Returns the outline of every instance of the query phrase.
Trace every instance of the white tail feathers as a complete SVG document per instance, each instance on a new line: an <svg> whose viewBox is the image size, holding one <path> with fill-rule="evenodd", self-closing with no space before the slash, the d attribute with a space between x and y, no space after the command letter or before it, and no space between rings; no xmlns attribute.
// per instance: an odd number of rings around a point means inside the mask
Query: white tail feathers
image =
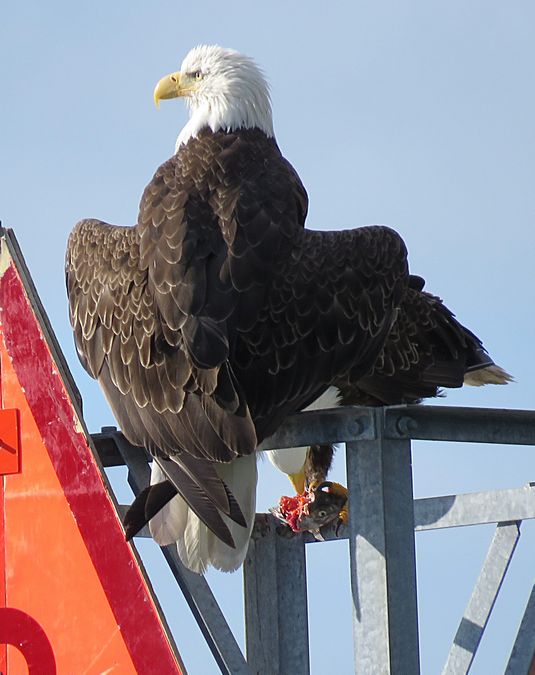
<svg viewBox="0 0 535 675"><path fill-rule="evenodd" d="M208 529L178 494L149 522L149 528L152 536L161 546L176 542L178 553L184 565L194 572L203 574L210 565L222 571L234 571L241 565L246 555L254 519L256 504L256 487L257 479L256 452L249 456L239 458L229 463L216 465L216 472L226 484L236 499L248 524L246 528L235 523L221 513L223 519L229 528L235 543L234 549L225 544ZM157 464L153 461L151 479L151 484L163 481L165 476Z"/></svg>
<svg viewBox="0 0 535 675"><path fill-rule="evenodd" d="M188 506L179 495L172 499L149 521L149 529L153 538L159 545L163 546L171 544L177 541L183 534L187 521L187 516ZM166 476L156 461L152 461L151 485L166 480Z"/></svg>
<svg viewBox="0 0 535 675"><path fill-rule="evenodd" d="M512 376L499 366L493 365L484 368L466 373L464 377L464 384L471 386L482 386L488 384L506 384L515 380Z"/></svg>

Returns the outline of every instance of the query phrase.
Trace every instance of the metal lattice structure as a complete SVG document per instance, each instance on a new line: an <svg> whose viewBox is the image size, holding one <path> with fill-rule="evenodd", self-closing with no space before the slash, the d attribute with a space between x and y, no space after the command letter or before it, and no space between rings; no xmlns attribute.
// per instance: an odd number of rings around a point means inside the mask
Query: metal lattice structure
<svg viewBox="0 0 535 675"><path fill-rule="evenodd" d="M535 487L532 483L517 489L443 496L413 500L411 440L420 440L535 445L535 412L528 411L428 406L396 406L384 408L346 408L302 413L289 419L276 434L261 445L262 450L326 442L345 443L350 515L349 524L336 535L331 529L323 533L325 539L349 538L355 667L355 673L413 674L420 673L415 553L415 531L494 523L497 527L481 571L451 647L443 674L458 675L469 671L516 546L522 520L535 518ZM205 579L183 568L173 546L161 548L223 674L241 675L247 673L302 675L310 673L305 546L313 541L310 535L288 537L278 521L268 514L258 514L244 569L244 583L247 659L243 655ZM130 445L118 430L107 428L92 436L104 466L127 464L129 483L136 494L148 483L150 471L146 452ZM535 586L531 593L506 669L506 675L528 675L535 666Z"/></svg>

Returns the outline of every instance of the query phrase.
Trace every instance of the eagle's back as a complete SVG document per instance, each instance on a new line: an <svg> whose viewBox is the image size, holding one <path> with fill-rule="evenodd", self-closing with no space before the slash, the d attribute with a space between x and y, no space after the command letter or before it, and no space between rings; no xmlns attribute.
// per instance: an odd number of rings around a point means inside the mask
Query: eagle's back
<svg viewBox="0 0 535 675"><path fill-rule="evenodd" d="M132 443L145 446L156 456L173 457L180 470L176 483L188 504L215 531L221 531L214 508L232 517L234 505L213 464L252 453L261 439L273 432L286 416L304 407L320 395L336 376L351 371L367 372L377 357L392 325L408 276L405 246L398 234L385 227L371 227L345 232L314 232L303 229L309 201L299 178L273 141L258 130L242 130L230 133L204 131L159 168L143 194L137 225L132 228L115 227L94 219L78 222L69 239L66 270L70 309L78 352L89 373L98 379L123 430Z"/></svg>

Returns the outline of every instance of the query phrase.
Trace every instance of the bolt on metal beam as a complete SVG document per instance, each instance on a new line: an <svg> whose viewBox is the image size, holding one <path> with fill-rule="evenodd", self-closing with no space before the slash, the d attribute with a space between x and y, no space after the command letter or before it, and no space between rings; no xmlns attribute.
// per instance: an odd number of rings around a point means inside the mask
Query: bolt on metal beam
<svg viewBox="0 0 535 675"><path fill-rule="evenodd" d="M273 435L263 441L259 447L260 451L273 449L288 448L311 445L317 443L341 443L354 440L370 440L375 437L374 418L376 408L349 406L317 411L305 411L289 417L285 421Z"/></svg>
<svg viewBox="0 0 535 675"><path fill-rule="evenodd" d="M405 438L429 440L530 445L535 445L535 412L527 410L516 410L439 406L417 405L405 405L385 407L385 436L392 438Z"/></svg>

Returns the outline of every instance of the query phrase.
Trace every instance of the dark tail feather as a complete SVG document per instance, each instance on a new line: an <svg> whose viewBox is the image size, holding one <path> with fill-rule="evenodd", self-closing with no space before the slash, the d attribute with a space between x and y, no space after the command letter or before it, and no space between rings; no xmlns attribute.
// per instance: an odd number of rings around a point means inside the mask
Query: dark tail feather
<svg viewBox="0 0 535 675"><path fill-rule="evenodd" d="M230 508L229 515L228 513L229 518L239 525L243 527L248 527L247 522L239 505L234 496L230 490L224 482L222 482L227 492Z"/></svg>
<svg viewBox="0 0 535 675"><path fill-rule="evenodd" d="M246 527L247 524L240 507L224 481L217 475L213 463L201 462L184 454L179 457L178 461L158 459L159 465L168 478L187 501L186 497L180 489L184 476L188 477L189 481L196 485L209 501L219 510L239 525ZM202 515L196 514L203 520Z"/></svg>
<svg viewBox="0 0 535 675"><path fill-rule="evenodd" d="M423 279L410 276L408 292L401 305L399 314L381 354L371 371L356 382L344 381L336 384L340 387L342 404L385 405L404 403L417 403L424 399L439 396L442 388L456 388L468 384L505 383L513 379L496 365L484 348L480 339L459 322L439 298L423 291Z"/></svg>
<svg viewBox="0 0 535 675"><path fill-rule="evenodd" d="M173 484L168 481L164 481L157 484L148 486L138 494L126 513L123 522L126 540L128 541L138 534L141 529L178 493Z"/></svg>
<svg viewBox="0 0 535 675"><path fill-rule="evenodd" d="M231 547L235 547L231 533L220 514L218 500L214 500L210 494L204 491L198 483L176 463L171 460L157 460L164 473L168 476L168 480L149 486L139 493L125 515L124 520L125 534L127 541L134 537L178 492L189 506L214 534ZM232 520L241 526L247 527L247 523L239 505L231 492L224 482L220 481L226 496L225 514Z"/></svg>

